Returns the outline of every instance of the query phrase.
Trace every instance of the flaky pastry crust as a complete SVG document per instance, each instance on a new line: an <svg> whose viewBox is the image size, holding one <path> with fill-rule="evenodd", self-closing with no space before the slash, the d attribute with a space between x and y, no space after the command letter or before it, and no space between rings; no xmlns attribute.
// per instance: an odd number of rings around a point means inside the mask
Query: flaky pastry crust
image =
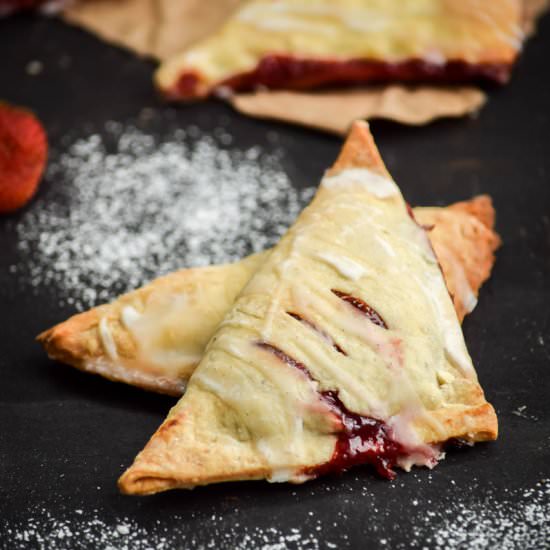
<svg viewBox="0 0 550 550"><path fill-rule="evenodd" d="M495 214L490 196L482 195L468 201L459 202L446 208L428 207L414 208L414 215L418 222L429 228L429 237L440 264L460 322L473 310L477 303L479 288L489 277L495 261L495 252L501 243L499 236L494 231Z"/></svg>

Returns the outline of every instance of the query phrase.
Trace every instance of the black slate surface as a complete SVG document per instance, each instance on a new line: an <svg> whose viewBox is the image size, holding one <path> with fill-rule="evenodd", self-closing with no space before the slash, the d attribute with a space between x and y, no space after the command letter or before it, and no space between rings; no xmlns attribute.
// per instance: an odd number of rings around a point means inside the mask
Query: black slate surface
<svg viewBox="0 0 550 550"><path fill-rule="evenodd" d="M24 212L0 221L0 548L334 548L460 547L458 525L453 539L445 530L465 510L471 510L470 523L488 536L461 543L465 549L477 543L500 549L503 539L519 549L548 547L549 524L521 515L522 494L550 476L550 251L550 18L545 19L537 36L528 45L509 86L491 91L491 100L476 119L438 122L422 128L406 128L378 121L371 125L388 166L411 204L443 204L482 192L492 194L498 215L497 228L504 240L492 278L482 291L478 307L464 325L465 336L482 383L499 416L501 433L498 442L452 452L433 472L418 470L391 483L376 478L369 470L357 469L338 478L321 479L303 486L273 485L261 482L224 485L145 498L120 496L115 481L162 419L173 400L95 378L49 361L34 340L35 334L74 313L69 306L61 307L52 289L38 289L37 296L27 292L8 268L17 260L13 225ZM154 109L151 131L162 136L162 113L167 109L153 92L150 79L152 64L54 20L20 16L0 21L0 98L32 108L45 124L52 146L62 150L62 137L69 132L85 135L89 123L97 128L109 120L133 120L144 106ZM337 153L342 140L311 131L244 118L216 101L170 110L182 128L194 123L206 133L222 123L243 149L257 143L267 148L266 132L276 131L285 147L285 168L296 186L312 185ZM483 527L488 516L510 515L511 526ZM29 77L24 66L34 58L45 64L43 73ZM510 532L525 527L527 536L514 539ZM64 520L70 532L55 533ZM45 180L41 191L60 182ZM543 499L548 512L548 493Z"/></svg>

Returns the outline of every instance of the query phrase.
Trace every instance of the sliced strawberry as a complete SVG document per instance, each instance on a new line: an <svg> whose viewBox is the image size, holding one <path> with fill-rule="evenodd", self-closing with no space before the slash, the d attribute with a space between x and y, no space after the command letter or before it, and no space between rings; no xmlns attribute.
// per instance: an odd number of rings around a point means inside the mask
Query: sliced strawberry
<svg viewBox="0 0 550 550"><path fill-rule="evenodd" d="M29 111L0 102L0 213L12 212L27 203L35 193L46 164L48 144L46 134L41 124L35 116Z"/></svg>

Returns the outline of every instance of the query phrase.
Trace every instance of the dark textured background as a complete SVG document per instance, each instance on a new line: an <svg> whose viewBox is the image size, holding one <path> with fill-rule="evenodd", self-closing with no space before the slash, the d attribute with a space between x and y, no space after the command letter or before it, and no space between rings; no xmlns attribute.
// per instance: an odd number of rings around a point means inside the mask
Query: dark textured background
<svg viewBox="0 0 550 550"><path fill-rule="evenodd" d="M375 478L369 470L358 469L339 478L323 479L298 487L259 482L224 485L145 498L124 497L118 494L115 481L163 418L172 400L95 378L49 361L34 340L35 334L74 313L47 290L34 296L25 291L7 268L15 261L15 235L9 228L18 217L0 219L0 548L16 548L12 526L21 525L41 507L56 517L70 517L74 508L83 510L83 522L92 514L113 526L123 517L130 518L154 539L162 532L175 547L197 547L212 541L215 548L234 548L246 534L261 532L265 538L251 538L250 548L277 542L279 536L302 530L296 542L287 537L287 547L309 546L303 541L316 538L320 547L378 547L387 539L392 547L434 543L428 529L416 534L413 527L425 521L427 510L450 510L456 501L471 502L489 493L498 503L550 476L550 103L550 17L544 20L537 36L530 41L508 87L491 91L491 100L476 119L441 121L422 128L406 128L378 121L371 125L388 167L412 204L443 204L485 191L493 196L498 215L497 228L504 240L492 278L482 291L479 305L464 327L467 342L489 400L496 406L502 431L498 442L452 453L432 472L418 470L391 483ZM0 21L0 98L32 108L45 124L53 147L61 148L61 138L68 132L85 135L87 123L99 127L107 120L133 120L144 106L153 108L152 130L162 136L163 106L151 87L152 64L54 20L23 16ZM311 185L335 157L342 140L303 129L247 119L215 101L173 109L173 115L182 127L194 123L206 133L223 123L241 148L257 143L268 149L267 130L276 130L285 149L285 169L297 186ZM44 73L34 77L26 74L25 65L34 58L44 62ZM527 419L512 412L525 405ZM42 190L61 182L43 181ZM76 548L77 532L67 548Z"/></svg>

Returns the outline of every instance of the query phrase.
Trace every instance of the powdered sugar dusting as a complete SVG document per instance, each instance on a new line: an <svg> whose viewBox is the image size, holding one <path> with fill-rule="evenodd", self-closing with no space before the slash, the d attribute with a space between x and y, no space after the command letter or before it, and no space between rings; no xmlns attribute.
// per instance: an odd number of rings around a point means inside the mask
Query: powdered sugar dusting
<svg viewBox="0 0 550 550"><path fill-rule="evenodd" d="M21 261L11 267L12 274L43 290L53 287L63 300L81 309L109 300L117 294L139 286L156 276L186 266L234 261L249 253L262 250L276 242L312 195L311 190L300 192L293 187L281 165L282 152L267 153L256 146L245 150L227 150L233 138L220 128L209 137L196 128L174 131L158 143L154 137L139 129L110 122L104 132L71 142L63 153L53 153L48 172L49 188L16 225Z"/></svg>
<svg viewBox="0 0 550 550"><path fill-rule="evenodd" d="M524 491L505 500L497 499L490 494L479 500L468 504L457 503L444 513L440 522L437 512L428 510L426 515L430 522L436 519L436 528L433 534L429 534L425 540L433 547L442 550L448 548L467 548L471 550L497 549L502 550L525 549L539 549L547 547L550 542L550 480L543 480L536 487ZM418 535L426 534L424 525L424 534L420 528Z"/></svg>
<svg viewBox="0 0 550 550"><path fill-rule="evenodd" d="M387 508L395 505L395 485L388 485L386 495L382 500L370 492L364 503L367 516L374 520L364 524L371 532L358 533L347 526L348 518L345 512L338 511L335 522L322 521L311 509L297 527L260 527L240 524L237 513L219 514L198 518L193 514L184 516L164 514L152 523L142 524L136 519L128 517L106 521L98 510L84 511L77 509L58 517L49 512L47 506L30 508L30 517L20 521L8 521L0 519L0 532L14 550L31 548L58 550L86 548L128 550L183 548L254 550L316 549L325 548L362 547L361 541L375 541L374 546L384 548L467 549L532 550L546 548L550 539L550 479L544 479L532 488L496 494L491 490L483 491L481 496L469 497L476 492L462 486L465 491L455 492L456 496L434 505L421 497L404 504L408 512L403 522L391 525L381 520L386 516ZM346 509L346 499L335 502L335 511L341 506Z"/></svg>
<svg viewBox="0 0 550 550"><path fill-rule="evenodd" d="M198 532L194 532L183 517L172 517L173 524L168 526L157 523L154 528L141 526L135 519L124 518L113 524L102 520L96 510L87 518L77 518L72 514L67 517L56 518L45 508L35 509L33 516L24 522L3 527L0 519L1 532L11 541L10 549L14 550L31 548L39 550L77 550L93 548L97 550L166 550L176 548L194 548L209 549L230 548L234 550L284 550L293 548L308 550L319 550L321 546L317 537L311 534L303 534L299 528L292 528L286 532L274 527L251 529L237 524L232 528L222 532L213 525L209 531L211 539L197 541Z"/></svg>

